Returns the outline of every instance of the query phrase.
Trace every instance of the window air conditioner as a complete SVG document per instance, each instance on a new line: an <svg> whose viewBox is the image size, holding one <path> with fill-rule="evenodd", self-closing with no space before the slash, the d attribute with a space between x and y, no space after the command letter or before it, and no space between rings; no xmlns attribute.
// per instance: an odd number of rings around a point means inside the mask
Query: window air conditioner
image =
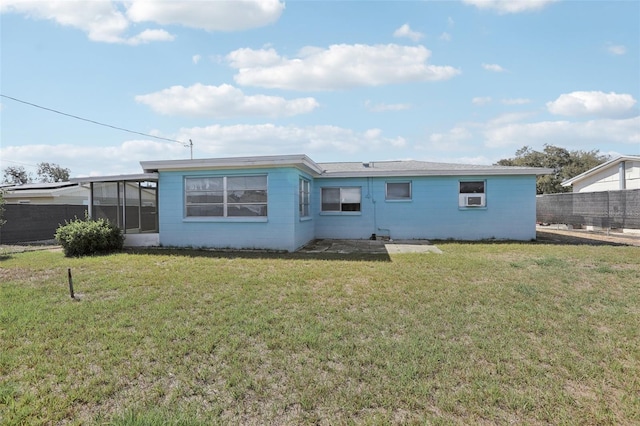
<svg viewBox="0 0 640 426"><path fill-rule="evenodd" d="M480 207L485 206L485 195L483 194L465 194L464 199L464 206L467 207Z"/></svg>

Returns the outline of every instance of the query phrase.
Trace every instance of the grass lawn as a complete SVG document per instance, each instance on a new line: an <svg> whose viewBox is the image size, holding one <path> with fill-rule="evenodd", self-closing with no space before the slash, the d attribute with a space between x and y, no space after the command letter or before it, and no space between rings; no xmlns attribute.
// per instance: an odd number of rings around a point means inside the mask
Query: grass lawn
<svg viewBox="0 0 640 426"><path fill-rule="evenodd" d="M639 424L640 416L640 249L633 247L520 244L465 244L439 243L444 253L321 258L298 254L282 255L173 251L133 252L69 260L60 252L42 251L0 256L0 424L113 424L117 425L202 424ZM71 268L78 301L69 298L66 268Z"/></svg>

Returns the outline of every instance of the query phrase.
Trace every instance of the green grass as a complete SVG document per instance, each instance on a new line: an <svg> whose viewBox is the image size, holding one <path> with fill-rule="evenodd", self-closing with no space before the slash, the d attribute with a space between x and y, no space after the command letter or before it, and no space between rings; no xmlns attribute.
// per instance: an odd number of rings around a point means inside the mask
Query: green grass
<svg viewBox="0 0 640 426"><path fill-rule="evenodd" d="M442 254L315 258L308 255L242 254L189 251L133 252L77 259L65 258L61 252L41 251L9 254L0 258L0 424L112 424L116 425L263 424L631 424L640 422L640 285L639 248L630 247L523 244L461 244L441 243ZM78 300L69 299L67 269L71 267Z"/></svg>

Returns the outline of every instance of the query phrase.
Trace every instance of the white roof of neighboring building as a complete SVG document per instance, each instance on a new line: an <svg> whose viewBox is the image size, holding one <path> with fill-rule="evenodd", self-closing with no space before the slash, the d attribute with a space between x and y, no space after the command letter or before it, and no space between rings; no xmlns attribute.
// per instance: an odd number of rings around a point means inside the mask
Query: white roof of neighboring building
<svg viewBox="0 0 640 426"><path fill-rule="evenodd" d="M596 173L607 168L616 166L624 161L640 161L640 156L621 156L601 164L574 177L563 182L562 181L562 186L567 187L572 185L575 183L590 177L591 176Z"/></svg>
<svg viewBox="0 0 640 426"><path fill-rule="evenodd" d="M141 174L128 174L105 176L91 176L85 177L71 178L70 181L79 184L95 182L108 182L131 181L158 181L158 173L143 173Z"/></svg>
<svg viewBox="0 0 640 426"><path fill-rule="evenodd" d="M49 190L62 188L66 187L77 186L77 183L72 182L68 181L58 182L47 183L43 182L22 184L20 185L15 185L3 186L3 190L10 191L15 191L38 190Z"/></svg>
<svg viewBox="0 0 640 426"><path fill-rule="evenodd" d="M2 188L5 200L24 199L53 198L72 197L76 194L84 194L88 189L81 187L78 183L66 182L56 182L54 183L34 183L19 185L15 185Z"/></svg>

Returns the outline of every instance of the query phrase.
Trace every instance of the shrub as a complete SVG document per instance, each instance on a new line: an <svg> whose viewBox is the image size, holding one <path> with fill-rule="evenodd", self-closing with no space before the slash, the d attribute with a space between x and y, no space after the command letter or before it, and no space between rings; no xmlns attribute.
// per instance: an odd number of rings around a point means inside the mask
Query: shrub
<svg viewBox="0 0 640 426"><path fill-rule="evenodd" d="M56 230L55 237L58 243L62 245L66 257L76 257L101 253L106 253L121 250L124 242L124 237L121 230L107 220L103 219L93 220L89 219L81 220L76 218L75 220L67 221Z"/></svg>

